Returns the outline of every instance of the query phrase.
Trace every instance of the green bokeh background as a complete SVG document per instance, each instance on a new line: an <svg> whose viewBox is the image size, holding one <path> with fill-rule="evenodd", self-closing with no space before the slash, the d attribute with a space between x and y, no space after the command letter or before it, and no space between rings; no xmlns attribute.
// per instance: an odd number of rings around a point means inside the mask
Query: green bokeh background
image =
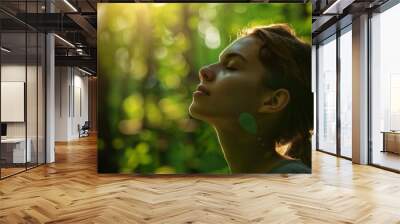
<svg viewBox="0 0 400 224"><path fill-rule="evenodd" d="M154 173L217 173L221 174L230 173L214 131L208 124L189 118L188 108L192 100L192 93L198 83L198 70L203 66L217 61L219 53L231 42L235 39L241 30L258 25L267 25L273 23L287 23L306 41L311 42L311 4L252 4L244 3L230 4L202 3L184 4L139 3L135 4L98 4L98 65L99 95L98 172L103 173L114 173L118 172L147 174Z"/></svg>

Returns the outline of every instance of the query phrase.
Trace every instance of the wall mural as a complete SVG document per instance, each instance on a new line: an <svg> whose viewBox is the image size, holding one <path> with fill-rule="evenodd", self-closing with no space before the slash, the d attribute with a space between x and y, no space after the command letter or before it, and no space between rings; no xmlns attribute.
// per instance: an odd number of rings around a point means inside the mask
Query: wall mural
<svg viewBox="0 0 400 224"><path fill-rule="evenodd" d="M311 90L311 4L263 4L193 3L187 4L165 3L111 4L98 4L98 48L99 106L98 173L179 174L283 173L311 173L311 137L313 125L313 96Z"/></svg>

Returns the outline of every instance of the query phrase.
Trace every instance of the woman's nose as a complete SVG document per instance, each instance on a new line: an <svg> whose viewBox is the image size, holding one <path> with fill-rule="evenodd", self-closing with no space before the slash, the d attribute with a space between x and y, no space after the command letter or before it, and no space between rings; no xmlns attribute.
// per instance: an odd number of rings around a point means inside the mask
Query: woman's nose
<svg viewBox="0 0 400 224"><path fill-rule="evenodd" d="M207 81L209 82L214 80L215 79L215 75L214 71L213 71L208 67L210 66L206 66L202 68L201 68L199 72L199 77L201 81Z"/></svg>

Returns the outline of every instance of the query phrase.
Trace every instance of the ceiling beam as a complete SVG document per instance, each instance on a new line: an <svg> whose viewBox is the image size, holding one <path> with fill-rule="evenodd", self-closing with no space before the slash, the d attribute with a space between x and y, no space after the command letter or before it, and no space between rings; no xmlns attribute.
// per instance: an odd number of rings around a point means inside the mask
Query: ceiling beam
<svg viewBox="0 0 400 224"><path fill-rule="evenodd" d="M74 66L87 67L94 71L96 71L97 65L97 60L95 57L85 56L55 56L55 65L58 66Z"/></svg>
<svg viewBox="0 0 400 224"><path fill-rule="evenodd" d="M67 14L68 17L73 21L80 27L81 27L84 32L90 37L88 41L87 39L88 43L90 41L92 42L91 45L94 46L96 45L97 34L97 30L88 22L86 18L79 14Z"/></svg>
<svg viewBox="0 0 400 224"><path fill-rule="evenodd" d="M323 10L322 14L326 15L330 14L331 15L335 15L342 14L344 10L345 9L355 1L356 0L336 0L331 4L324 10Z"/></svg>

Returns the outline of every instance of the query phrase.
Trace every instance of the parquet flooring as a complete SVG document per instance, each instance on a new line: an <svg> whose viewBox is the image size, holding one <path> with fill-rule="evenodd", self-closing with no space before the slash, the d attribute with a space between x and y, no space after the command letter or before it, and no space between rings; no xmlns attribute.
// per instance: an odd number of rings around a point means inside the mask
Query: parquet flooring
<svg viewBox="0 0 400 224"><path fill-rule="evenodd" d="M400 175L368 166L354 165L349 161L318 152L313 152L313 175L240 175L224 177L218 176L160 177L138 177L131 175L97 175L96 170L96 137L90 137L67 144L56 144L56 163L42 166L18 175L0 181L0 223L169 223L301 223L400 223Z"/></svg>
<svg viewBox="0 0 400 224"><path fill-rule="evenodd" d="M9 168L10 167L4 168L5 167L1 168L1 173L2 177L6 177L14 174L25 170L25 167L21 168L20 167L16 168L13 167Z"/></svg>

